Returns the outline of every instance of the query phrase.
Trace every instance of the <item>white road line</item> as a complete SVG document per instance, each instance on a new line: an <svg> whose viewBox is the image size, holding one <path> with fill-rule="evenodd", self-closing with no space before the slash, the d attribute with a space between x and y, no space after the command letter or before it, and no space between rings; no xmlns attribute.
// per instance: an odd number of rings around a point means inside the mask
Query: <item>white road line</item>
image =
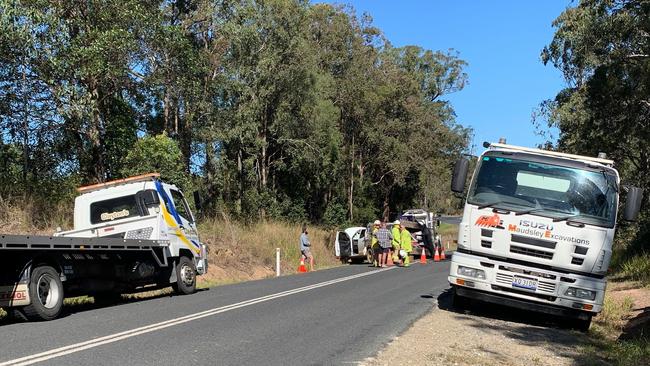
<svg viewBox="0 0 650 366"><path fill-rule="evenodd" d="M359 278L393 269L394 267L387 268L344 277L316 284L285 291L216 308L211 309L197 313L184 316L106 336L96 338L86 341L19 358L0 363L0 366L16 366L29 365L104 345L122 340L139 335L161 330L166 328L233 310L311 290Z"/></svg>

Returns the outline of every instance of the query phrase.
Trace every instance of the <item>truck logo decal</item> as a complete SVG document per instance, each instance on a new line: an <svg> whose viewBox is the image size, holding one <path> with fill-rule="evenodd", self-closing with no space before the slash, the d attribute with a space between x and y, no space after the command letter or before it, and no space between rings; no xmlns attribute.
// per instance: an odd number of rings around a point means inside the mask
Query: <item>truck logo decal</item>
<svg viewBox="0 0 650 366"><path fill-rule="evenodd" d="M128 217L131 213L126 209L120 211L108 213L102 213L99 218L103 221L105 221L114 220L119 218Z"/></svg>
<svg viewBox="0 0 650 366"><path fill-rule="evenodd" d="M480 227L491 227L496 228L503 229L503 223L499 215L495 213L495 214L491 216L487 215L483 215L478 218L475 224L476 225Z"/></svg>

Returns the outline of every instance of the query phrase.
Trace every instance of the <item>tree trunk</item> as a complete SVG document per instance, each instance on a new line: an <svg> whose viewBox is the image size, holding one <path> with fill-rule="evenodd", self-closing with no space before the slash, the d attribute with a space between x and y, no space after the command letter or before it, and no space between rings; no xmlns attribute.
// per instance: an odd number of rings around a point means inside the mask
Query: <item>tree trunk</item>
<svg viewBox="0 0 650 366"><path fill-rule="evenodd" d="M90 143L89 159L87 164L90 165L88 171L90 174L89 178L92 181L101 183L105 181L106 176L102 138L102 119L100 109L100 105L101 101L99 88L95 80L91 80L88 84L91 90L92 108L92 118L87 133Z"/></svg>
<svg viewBox="0 0 650 366"><path fill-rule="evenodd" d="M354 220L353 219L353 211L354 205L353 207L354 184L354 157L355 141L354 136L352 136L351 145L350 160L351 158L350 165L350 180L348 196L348 211L350 221Z"/></svg>
<svg viewBox="0 0 650 366"><path fill-rule="evenodd" d="M23 105L23 120L22 124L23 142L23 156L22 179L23 186L29 194L30 189L30 185L28 185L27 178L29 167L29 103L27 94L26 65L26 60L24 60L22 67L22 83Z"/></svg>
<svg viewBox="0 0 650 366"><path fill-rule="evenodd" d="M384 196L383 205L383 211L382 216L384 221L388 221L389 220L390 208L389 202L390 196L390 190L389 188L386 192Z"/></svg>
<svg viewBox="0 0 650 366"><path fill-rule="evenodd" d="M240 145L238 148L237 158L238 180L238 191L237 198L235 204L236 213L240 214L242 210L242 199L244 192L244 179L242 150Z"/></svg>

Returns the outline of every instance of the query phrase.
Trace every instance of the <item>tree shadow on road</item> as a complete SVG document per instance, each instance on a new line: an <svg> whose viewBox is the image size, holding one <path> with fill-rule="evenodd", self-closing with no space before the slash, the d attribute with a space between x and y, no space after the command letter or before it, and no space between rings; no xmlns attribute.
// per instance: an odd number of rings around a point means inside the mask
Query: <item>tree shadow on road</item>
<svg viewBox="0 0 650 366"><path fill-rule="evenodd" d="M68 299L64 305L58 318L61 319L79 313L132 303L149 301L161 298L179 296L164 288L163 290L158 290L140 293L126 294L110 302L95 303L91 297L84 297ZM18 316L12 316L10 312L8 315L0 319L0 327L7 325L19 323L29 323ZM204 289L197 289L196 292L208 291L210 289L206 288Z"/></svg>
<svg viewBox="0 0 650 366"><path fill-rule="evenodd" d="M610 364L593 353L586 354L580 351L586 347L595 347L593 340L585 334L568 328L567 320L559 317L472 300L467 305L466 309L458 309L453 307L452 289L445 291L438 296L438 309L455 313L454 317L466 325L485 332L487 337L491 334L501 334L523 345L546 348L557 356L573 360L573 364L577 366L608 365ZM508 350L497 350L501 357L508 354ZM480 350L484 352L495 352L495 350Z"/></svg>

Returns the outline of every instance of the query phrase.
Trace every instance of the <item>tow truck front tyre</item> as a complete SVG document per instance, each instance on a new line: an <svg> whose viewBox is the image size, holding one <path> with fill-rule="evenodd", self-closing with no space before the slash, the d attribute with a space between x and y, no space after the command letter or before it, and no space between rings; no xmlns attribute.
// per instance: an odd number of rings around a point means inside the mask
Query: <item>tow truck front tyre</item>
<svg viewBox="0 0 650 366"><path fill-rule="evenodd" d="M55 319L59 316L63 305L64 293L62 284L59 273L53 267L44 265L35 267L32 271L28 289L31 302L29 305L23 307L20 312L27 320L34 321L43 321Z"/></svg>
<svg viewBox="0 0 650 366"><path fill-rule="evenodd" d="M193 294L196 290L196 267L191 259L184 256L181 256L176 266L176 276L177 280L172 286L175 292L182 295Z"/></svg>

